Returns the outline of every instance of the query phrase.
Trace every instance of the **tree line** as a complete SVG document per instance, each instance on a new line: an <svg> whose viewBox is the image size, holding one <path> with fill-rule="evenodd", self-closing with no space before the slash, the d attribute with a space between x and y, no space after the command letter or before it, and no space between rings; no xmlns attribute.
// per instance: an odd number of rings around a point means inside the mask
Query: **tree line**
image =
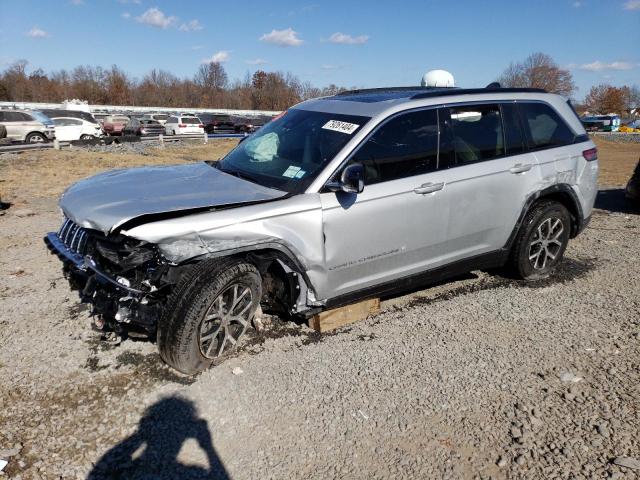
<svg viewBox="0 0 640 480"><path fill-rule="evenodd" d="M12 64L0 73L0 101L61 102L68 99L81 99L93 104L156 106L183 108L217 108L263 110L282 110L303 100L337 93L346 89L333 85L320 89L307 82L302 82L292 73L257 71L241 80L230 80L222 64L218 62L202 64L192 78L180 78L167 71L154 69L140 79L135 79L114 64L110 69L94 66L79 66L71 70L61 70L47 73L40 69L27 73L28 61L22 60ZM574 99L577 89L570 70L561 68L548 54L534 53L522 61L511 63L496 80L506 87L525 87L540 88ZM640 89L636 86L617 87L606 84L592 86L582 102L574 102L578 111L599 114L615 113L626 116L640 107Z"/></svg>
<svg viewBox="0 0 640 480"><path fill-rule="evenodd" d="M61 70L47 73L40 69L27 73L28 61L21 60L12 64L0 73L0 101L59 103L69 99L80 99L92 104L139 106L156 106L186 108L217 108L263 110L282 110L305 99L337 93L346 89L332 85L322 88L315 87L308 82L302 82L291 73L257 71L252 75L247 74L243 80L230 81L224 67L218 62L211 62L200 66L193 78L180 78L165 70L153 69L140 80L134 79L116 65L108 69L97 66L79 66L71 70Z"/></svg>

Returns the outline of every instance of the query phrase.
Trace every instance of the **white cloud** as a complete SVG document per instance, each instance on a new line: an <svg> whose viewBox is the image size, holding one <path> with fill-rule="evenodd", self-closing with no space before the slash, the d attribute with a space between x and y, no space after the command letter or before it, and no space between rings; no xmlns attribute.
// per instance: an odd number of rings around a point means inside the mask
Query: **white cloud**
<svg viewBox="0 0 640 480"><path fill-rule="evenodd" d="M128 3L135 4L140 4L141 2L141 0L118 0L119 3L124 4L130 4Z"/></svg>
<svg viewBox="0 0 640 480"><path fill-rule="evenodd" d="M260 37L259 41L260 40L264 42L274 44L283 47L300 46L304 41L298 38L298 32L297 32L290 28L282 30L272 30L271 32Z"/></svg>
<svg viewBox="0 0 640 480"><path fill-rule="evenodd" d="M179 28L180 31L188 32L201 30L204 28L200 22L196 19L195 19L186 23L182 23Z"/></svg>
<svg viewBox="0 0 640 480"><path fill-rule="evenodd" d="M348 34L345 34L340 32L336 32L329 37L328 41L331 43L337 44L358 45L366 43L370 37L367 35L362 35L354 37Z"/></svg>
<svg viewBox="0 0 640 480"><path fill-rule="evenodd" d="M222 63L227 61L231 58L230 57L229 51L223 51L225 50L214 53L211 58L203 59L201 63L203 64L212 63L210 62L218 63Z"/></svg>
<svg viewBox="0 0 640 480"><path fill-rule="evenodd" d="M34 26L33 28L26 33L26 35L32 38L45 38L50 36L49 33L43 30L38 27Z"/></svg>
<svg viewBox="0 0 640 480"><path fill-rule="evenodd" d="M591 63L577 65L575 64L570 64L569 67L587 71L596 72L610 70L615 70L620 71L633 69L636 65L628 62L616 61L608 63L599 61L595 61Z"/></svg>
<svg viewBox="0 0 640 480"><path fill-rule="evenodd" d="M178 19L174 16L169 16L165 15L162 11L155 7L147 9L140 17L136 17L136 21L150 26L165 29L175 24Z"/></svg>
<svg viewBox="0 0 640 480"><path fill-rule="evenodd" d="M70 3L75 6L79 6L84 5L84 0L70 0Z"/></svg>
<svg viewBox="0 0 640 480"><path fill-rule="evenodd" d="M321 67L324 70L336 70L342 68L340 65L328 64L321 65Z"/></svg>
<svg viewBox="0 0 640 480"><path fill-rule="evenodd" d="M128 12L125 12L121 14L121 17L126 20L129 20L131 16L132 15Z"/></svg>
<svg viewBox="0 0 640 480"><path fill-rule="evenodd" d="M583 6L583 2L581 0L577 0L573 2L572 5L575 8L579 8Z"/></svg>
<svg viewBox="0 0 640 480"><path fill-rule="evenodd" d="M254 65L256 66L260 65L264 65L268 63L267 61L261 58L257 58L252 60L247 60L246 63L250 65Z"/></svg>
<svg viewBox="0 0 640 480"><path fill-rule="evenodd" d="M194 51L203 49L205 47L202 45L195 45L191 47L191 50L195 50Z"/></svg>
<svg viewBox="0 0 640 480"><path fill-rule="evenodd" d="M624 3L623 9L627 10L640 10L640 0L629 0Z"/></svg>

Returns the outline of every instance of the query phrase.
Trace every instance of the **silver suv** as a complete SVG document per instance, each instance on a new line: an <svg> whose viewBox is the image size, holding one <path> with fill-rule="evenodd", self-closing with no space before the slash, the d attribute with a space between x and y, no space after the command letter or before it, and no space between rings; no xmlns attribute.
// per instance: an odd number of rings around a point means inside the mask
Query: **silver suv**
<svg viewBox="0 0 640 480"><path fill-rule="evenodd" d="M222 160L188 165L111 171L76 183L65 192L59 202L66 218L59 232L47 234L46 243L64 262L71 282L79 288L83 299L93 304L98 326L122 333L143 331L156 338L162 358L179 371L195 374L233 349L260 311L297 319L361 299L415 287L475 269L506 267L524 280L547 277L562 258L569 239L576 236L588 222L597 192L598 154L569 102L562 97L531 89L467 89L418 87L352 91L298 104L243 141Z"/></svg>
<svg viewBox="0 0 640 480"><path fill-rule="evenodd" d="M7 138L13 141L29 143L39 143L49 141L55 139L55 126L51 119L39 111L13 110L0 110L0 124L6 126Z"/></svg>

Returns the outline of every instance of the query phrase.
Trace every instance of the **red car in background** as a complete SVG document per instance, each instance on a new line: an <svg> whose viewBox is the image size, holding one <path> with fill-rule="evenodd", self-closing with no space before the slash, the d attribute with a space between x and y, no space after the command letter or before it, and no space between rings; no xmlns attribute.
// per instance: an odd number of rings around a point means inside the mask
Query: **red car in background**
<svg viewBox="0 0 640 480"><path fill-rule="evenodd" d="M103 124L103 129L106 135L114 136L115 135L122 135L124 129L129 122L130 121L129 117L124 116L120 115L110 115L105 118Z"/></svg>

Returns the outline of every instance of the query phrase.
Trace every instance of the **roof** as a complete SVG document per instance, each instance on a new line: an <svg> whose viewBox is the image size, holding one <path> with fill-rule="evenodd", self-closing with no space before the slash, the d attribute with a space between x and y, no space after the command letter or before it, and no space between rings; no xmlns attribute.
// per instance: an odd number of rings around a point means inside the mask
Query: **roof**
<svg viewBox="0 0 640 480"><path fill-rule="evenodd" d="M479 88L467 89L463 88L427 87L414 86L410 87L396 87L350 90L335 95L312 100L299 104L299 108L320 111L358 115L372 116L399 105L419 100L430 99L438 99L443 97L473 95L504 94L510 94L510 98L514 94L546 94L546 90L531 88L505 88L490 86L486 88Z"/></svg>

